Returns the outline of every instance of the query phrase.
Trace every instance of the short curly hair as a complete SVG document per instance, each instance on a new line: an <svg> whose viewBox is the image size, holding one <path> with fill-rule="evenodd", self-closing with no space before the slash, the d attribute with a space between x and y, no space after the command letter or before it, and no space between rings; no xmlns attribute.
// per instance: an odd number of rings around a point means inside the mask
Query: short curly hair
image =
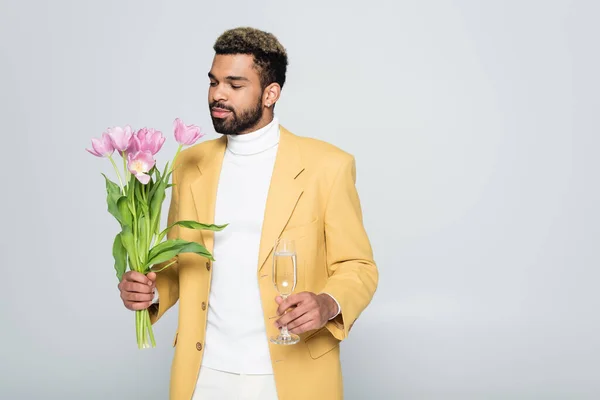
<svg viewBox="0 0 600 400"><path fill-rule="evenodd" d="M283 88L286 78L286 73L288 62L287 54L285 49L273 34L250 27L239 27L226 31L218 37L213 47L217 55L240 54L252 55L259 74L263 89L273 82L278 83Z"/></svg>

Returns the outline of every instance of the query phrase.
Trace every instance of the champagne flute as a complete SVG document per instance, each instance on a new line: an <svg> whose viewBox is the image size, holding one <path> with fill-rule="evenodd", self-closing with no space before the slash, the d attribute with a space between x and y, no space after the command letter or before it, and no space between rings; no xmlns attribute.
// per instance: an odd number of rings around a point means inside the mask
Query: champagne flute
<svg viewBox="0 0 600 400"><path fill-rule="evenodd" d="M289 239L278 239L274 247L273 266L273 274L272 272L273 283L277 291L284 300L294 291L297 283L297 262L295 242ZM280 331L279 335L269 338L272 343L284 345L290 345L298 343L300 339L298 335L292 334L288 332L287 326L283 326Z"/></svg>

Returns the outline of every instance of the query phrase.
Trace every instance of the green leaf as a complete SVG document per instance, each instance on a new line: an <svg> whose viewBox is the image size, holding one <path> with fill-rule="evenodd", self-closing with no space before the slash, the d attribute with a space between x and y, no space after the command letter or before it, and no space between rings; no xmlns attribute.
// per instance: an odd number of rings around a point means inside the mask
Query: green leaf
<svg viewBox="0 0 600 400"><path fill-rule="evenodd" d="M150 200L150 209L149 209L151 220L151 230L156 232L156 227L159 222L160 213L165 197L165 192L166 182L163 180L156 182L155 191Z"/></svg>
<svg viewBox="0 0 600 400"><path fill-rule="evenodd" d="M151 228L153 232L153 234L159 236L160 222L161 213L162 209L159 209L157 218L156 219L156 223L153 227L151 223ZM160 240L157 240L157 243L163 240L161 236Z"/></svg>
<svg viewBox="0 0 600 400"><path fill-rule="evenodd" d="M190 229L200 230L219 231L223 230L228 224L221 225L211 224L206 224L191 220L181 220L183 221L178 221L174 223L165 229L160 235L166 234L169 230L175 226L179 226L184 227Z"/></svg>
<svg viewBox="0 0 600 400"><path fill-rule="evenodd" d="M148 252L147 246L148 246L147 242L149 234L146 227L146 217L142 216L138 219L138 225L139 229L138 236L138 243L141 244L142 248L138 245L138 249L140 249L143 263Z"/></svg>
<svg viewBox="0 0 600 400"><path fill-rule="evenodd" d="M229 225L227 224L222 225L210 224L206 224L195 221L189 220L176 221L172 226L177 225L185 227L191 229L201 230L220 231Z"/></svg>
<svg viewBox="0 0 600 400"><path fill-rule="evenodd" d="M201 230L220 231L224 229L228 224L222 225L209 224L205 224L190 220L185 220L181 221L178 221L172 224L168 227L163 230L158 236L157 241L161 242L165 235L175 226L180 226L191 229Z"/></svg>
<svg viewBox="0 0 600 400"><path fill-rule="evenodd" d="M155 177L154 182L157 182L161 180L161 175L159 169L155 166L153 170L154 175Z"/></svg>
<svg viewBox="0 0 600 400"><path fill-rule="evenodd" d="M174 171L169 171L171 172L168 172L165 178L165 181L169 182Z"/></svg>
<svg viewBox="0 0 600 400"><path fill-rule="evenodd" d="M163 176L163 177L167 175L167 171L169 171L169 163L168 161L165 165L163 172L161 176Z"/></svg>
<svg viewBox="0 0 600 400"><path fill-rule="evenodd" d="M146 267L166 261L167 261L179 254L184 253L195 253L214 261L214 259L208 250L202 245L195 242L191 242L179 239L168 240L153 247L150 251L148 261Z"/></svg>
<svg viewBox="0 0 600 400"><path fill-rule="evenodd" d="M165 182L166 184L168 180L164 179L165 174L160 174L162 173L158 170L155 165L155 173L156 175L155 184L150 191L149 198L152 199L159 188L159 184ZM167 168L169 163L167 162L165 166L165 173L166 173Z"/></svg>
<svg viewBox="0 0 600 400"><path fill-rule="evenodd" d="M134 176L136 175L131 174L129 181L127 184L125 189L126 191L127 196L130 197L132 196L132 191L135 187L135 181L138 179Z"/></svg>
<svg viewBox="0 0 600 400"><path fill-rule="evenodd" d="M122 277L125 272L127 263L127 252L125 248L122 243L121 235L120 233L115 236L112 252L115 262L114 266L118 280L121 281Z"/></svg>
<svg viewBox="0 0 600 400"><path fill-rule="evenodd" d="M145 188L144 185L139 182L135 183L134 191L135 199L136 203L137 209L136 208L138 218L143 213L148 214L149 210L149 208L147 202L143 199L143 195L142 191L146 189Z"/></svg>
<svg viewBox="0 0 600 400"><path fill-rule="evenodd" d="M106 175L102 174L104 177L106 182L107 198L108 211L121 223L121 216L118 209L117 204L118 200L123 197L119 186L106 177Z"/></svg>
<svg viewBox="0 0 600 400"><path fill-rule="evenodd" d="M153 190L155 185L156 180L157 182L156 178L152 178L153 172L154 171L156 170L156 167L153 167L153 170L152 170L148 173L151 177L150 181L146 184L144 189L146 190L146 193L148 193L148 197L146 198L150 199L150 194Z"/></svg>
<svg viewBox="0 0 600 400"><path fill-rule="evenodd" d="M123 196L118 199L117 203L118 211L120 215L120 221L123 227L125 225L131 226L133 223L133 216L131 211L129 207L129 202L127 197Z"/></svg>
<svg viewBox="0 0 600 400"><path fill-rule="evenodd" d="M126 250L129 256L130 265L134 270L138 271L137 261L135 256L135 247L134 236L130 225L124 225L120 234L121 240L123 246Z"/></svg>

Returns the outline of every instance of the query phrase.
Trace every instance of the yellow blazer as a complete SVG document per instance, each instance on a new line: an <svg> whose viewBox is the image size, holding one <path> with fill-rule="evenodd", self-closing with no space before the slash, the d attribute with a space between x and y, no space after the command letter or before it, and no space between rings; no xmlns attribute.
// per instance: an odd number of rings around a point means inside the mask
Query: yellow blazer
<svg viewBox="0 0 600 400"><path fill-rule="evenodd" d="M296 293L303 291L330 293L341 304L341 314L321 329L302 334L300 343L291 346L269 345L279 400L335 400L344 398L338 343L347 337L355 321L370 302L378 284L378 272L373 258L371 246L362 222L362 212L355 184L355 164L354 157L325 142L295 135L280 126L280 141L266 206L256 276L260 289L266 331L269 336L278 333L272 322L277 316L276 291L272 282L272 249L278 236L296 240L298 273ZM194 391L203 355L212 263L199 255L185 253L178 256L175 264L157 275L156 285L160 298L159 303L150 308L152 324L179 300L178 328L174 340L175 352L171 369L170 400L190 400ZM177 220L195 220L205 223L213 223L218 180L226 146L226 136L198 144L180 153L173 179L174 184L168 219L170 223ZM202 242L212 254L215 233L209 231L197 231L185 228L173 228L168 237Z"/></svg>

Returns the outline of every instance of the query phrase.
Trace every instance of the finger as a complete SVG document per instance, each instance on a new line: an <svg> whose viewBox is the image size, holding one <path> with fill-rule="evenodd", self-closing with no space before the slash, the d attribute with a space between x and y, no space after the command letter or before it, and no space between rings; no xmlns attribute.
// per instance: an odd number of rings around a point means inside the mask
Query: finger
<svg viewBox="0 0 600 400"><path fill-rule="evenodd" d="M124 300L130 302L145 302L152 301L154 296L153 294L149 293L144 293L126 292L122 292L121 297Z"/></svg>
<svg viewBox="0 0 600 400"><path fill-rule="evenodd" d="M283 314L287 309L298 306L300 304L308 302L312 299L312 293L306 292L299 292L301 293L291 295L281 303L278 309L279 315Z"/></svg>
<svg viewBox="0 0 600 400"><path fill-rule="evenodd" d="M146 276L152 283L152 285L154 285L156 281L157 274L154 272L149 272Z"/></svg>
<svg viewBox="0 0 600 400"><path fill-rule="evenodd" d="M131 281L140 283L148 285L151 285L151 280L146 277L147 276L139 272L134 271L130 271L126 273L124 277L127 281Z"/></svg>
<svg viewBox="0 0 600 400"><path fill-rule="evenodd" d="M124 292L146 293L152 293L154 290L154 288L144 284L133 282L124 282L121 289Z"/></svg>
<svg viewBox="0 0 600 400"><path fill-rule="evenodd" d="M285 314L275 321L276 325L280 327L286 325L310 311L311 310L306 307L298 306L300 307L297 307L293 310Z"/></svg>
<svg viewBox="0 0 600 400"><path fill-rule="evenodd" d="M287 325L288 330L292 330L309 322L310 322L315 319L315 314L311 312L307 312L289 323Z"/></svg>
<svg viewBox="0 0 600 400"><path fill-rule="evenodd" d="M151 304L151 302L126 302L125 304L126 308L127 308L133 311L143 310L149 308Z"/></svg>
<svg viewBox="0 0 600 400"><path fill-rule="evenodd" d="M292 294L281 303L280 304L277 311L279 315L283 314L286 310L290 308L295 306L300 303L304 300L304 296L301 294Z"/></svg>
<svg viewBox="0 0 600 400"><path fill-rule="evenodd" d="M283 298L280 296L276 296L275 300L277 304L281 304L283 302Z"/></svg>
<svg viewBox="0 0 600 400"><path fill-rule="evenodd" d="M288 332L293 333L298 335L309 331L315 329L319 328L318 324L313 320L311 320L311 321L299 326L298 326Z"/></svg>

